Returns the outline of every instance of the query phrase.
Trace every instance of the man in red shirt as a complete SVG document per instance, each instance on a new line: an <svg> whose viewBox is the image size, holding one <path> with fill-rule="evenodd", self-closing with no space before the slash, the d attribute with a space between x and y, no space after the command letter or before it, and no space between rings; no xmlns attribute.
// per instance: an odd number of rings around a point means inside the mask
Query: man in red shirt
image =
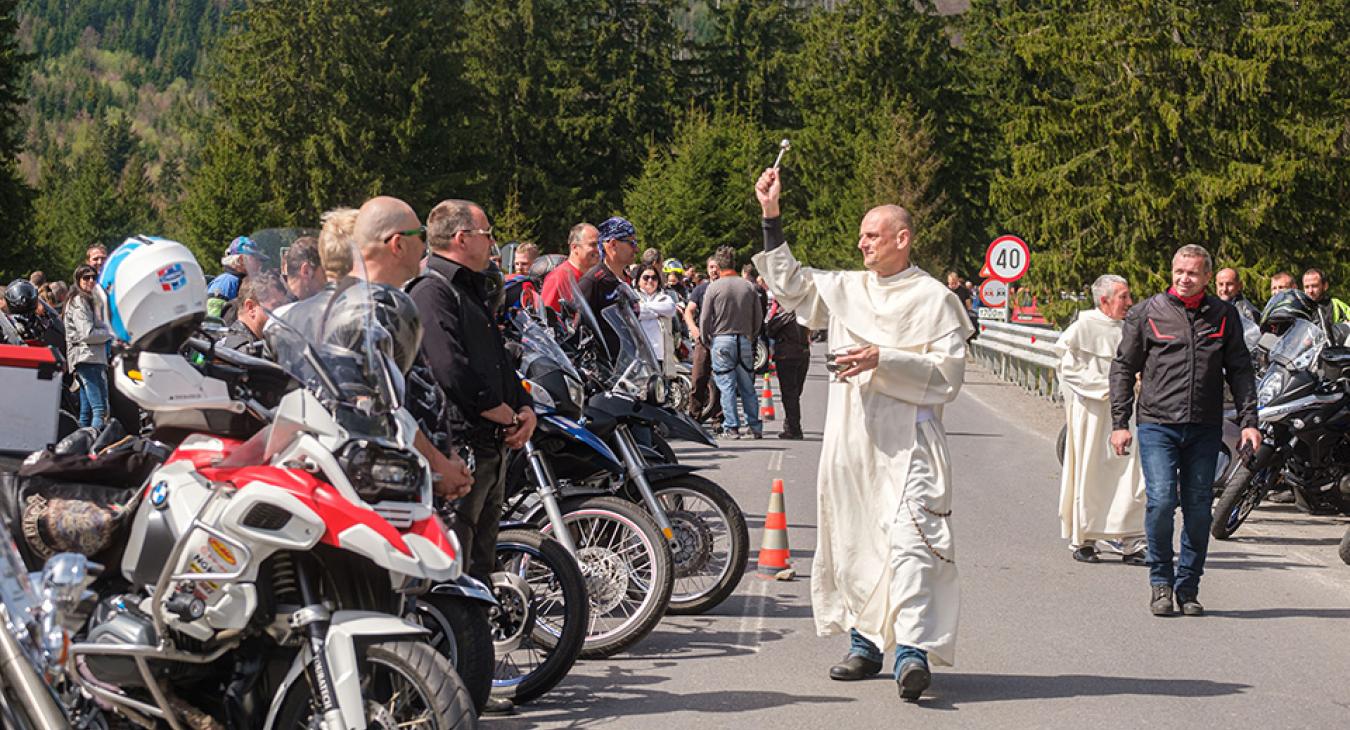
<svg viewBox="0 0 1350 730"><path fill-rule="evenodd" d="M568 259L558 266L545 277L541 295L545 305L556 310L560 310L560 301L565 293L570 290L570 282L576 282L588 271L599 263L599 232L596 227L584 222L576 225L570 231L568 240L569 252Z"/></svg>

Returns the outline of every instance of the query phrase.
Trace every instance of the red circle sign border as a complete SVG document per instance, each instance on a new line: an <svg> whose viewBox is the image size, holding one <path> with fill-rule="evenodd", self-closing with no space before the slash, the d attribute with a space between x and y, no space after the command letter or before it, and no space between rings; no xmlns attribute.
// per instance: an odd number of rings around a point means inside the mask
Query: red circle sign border
<svg viewBox="0 0 1350 730"><path fill-rule="evenodd" d="M1008 283L1012 283L1024 277L1029 268L1031 254L1029 246L1025 241L1015 235L1003 235L994 239L987 248L984 265L990 272L990 278ZM990 257L994 249L998 244L1006 241L1010 241L1018 245L1023 250L1025 262L1020 271L1016 276L1009 278L1003 278L994 273L994 268L991 264Z"/></svg>
<svg viewBox="0 0 1350 730"><path fill-rule="evenodd" d="M985 305L994 308L999 308L1005 306L1007 302L1007 298L1008 294L1006 290L1006 286L1007 282L991 277L982 282L977 291L980 297L981 302L985 301L985 294L984 289L986 285L992 282L1001 283L1005 285L1004 300L1001 304L993 304L992 303Z"/></svg>

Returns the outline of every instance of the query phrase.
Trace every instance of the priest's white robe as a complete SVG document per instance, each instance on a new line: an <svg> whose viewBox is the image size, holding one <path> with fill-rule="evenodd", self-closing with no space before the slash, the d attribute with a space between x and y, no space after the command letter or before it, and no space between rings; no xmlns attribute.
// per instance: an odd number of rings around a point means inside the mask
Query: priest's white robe
<svg viewBox="0 0 1350 730"><path fill-rule="evenodd" d="M942 405L956 398L964 377L965 341L974 330L958 299L946 287L916 267L886 278L864 271L831 272L801 267L786 245L754 256L754 262L782 306L796 312L801 325L828 331L827 345L833 353L852 346L876 345L880 351L878 368L830 385L817 487L818 531L810 584L817 633L823 636L855 630L886 652L898 643L926 650L933 665L951 665L954 661L959 609L958 579L951 525L951 482L945 434L941 424Z"/></svg>
<svg viewBox="0 0 1350 730"><path fill-rule="evenodd" d="M1064 400L1068 433L1062 474L1059 511L1063 536L1075 547L1088 545L1097 540L1124 540L1126 553L1142 548L1146 502L1145 487L1136 446L1126 457L1117 457L1109 442L1112 426L1109 398L1109 371L1122 335L1122 323L1094 309L1082 313L1062 334L1057 345L1061 349L1059 376Z"/></svg>

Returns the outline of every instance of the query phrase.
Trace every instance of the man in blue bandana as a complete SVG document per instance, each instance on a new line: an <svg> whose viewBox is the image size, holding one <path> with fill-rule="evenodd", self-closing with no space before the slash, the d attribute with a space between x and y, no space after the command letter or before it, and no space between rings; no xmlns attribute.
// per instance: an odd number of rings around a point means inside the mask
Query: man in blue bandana
<svg viewBox="0 0 1350 730"><path fill-rule="evenodd" d="M598 319L602 335L612 355L617 354L619 347L619 337L602 317L603 310L614 303L617 290L621 284L632 284L626 269L637 259L638 248L636 231L632 223L621 217L616 216L608 219L598 226L601 262L584 274L577 284L580 293Z"/></svg>

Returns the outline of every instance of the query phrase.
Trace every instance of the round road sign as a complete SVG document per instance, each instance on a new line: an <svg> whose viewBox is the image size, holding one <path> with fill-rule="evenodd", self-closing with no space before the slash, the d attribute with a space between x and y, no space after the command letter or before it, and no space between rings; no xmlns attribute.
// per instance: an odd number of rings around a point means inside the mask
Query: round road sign
<svg viewBox="0 0 1350 730"><path fill-rule="evenodd" d="M981 284L978 291L979 296L982 303L985 307L994 308L1000 308L1006 305L1008 297L1008 288L1007 283L994 279L988 279Z"/></svg>
<svg viewBox="0 0 1350 730"><path fill-rule="evenodd" d="M994 239L987 250L985 264L992 278L1008 283L1014 282L1024 276L1029 266L1030 258L1030 250L1028 245L1017 236L1005 235Z"/></svg>

